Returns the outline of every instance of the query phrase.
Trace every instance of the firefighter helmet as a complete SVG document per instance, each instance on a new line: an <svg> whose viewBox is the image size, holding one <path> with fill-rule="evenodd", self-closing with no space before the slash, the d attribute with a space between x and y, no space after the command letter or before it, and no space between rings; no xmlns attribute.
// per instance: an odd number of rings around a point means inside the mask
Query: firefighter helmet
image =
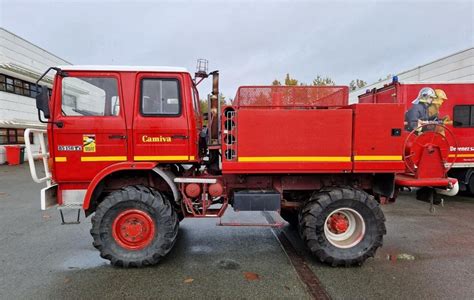
<svg viewBox="0 0 474 300"><path fill-rule="evenodd" d="M446 93L441 89L435 89L436 98L442 100L448 100Z"/></svg>
<svg viewBox="0 0 474 300"><path fill-rule="evenodd" d="M411 103L416 104L417 104L421 102L430 104L436 97L436 93L435 92L432 88L428 87L425 87L420 90L420 91L417 98Z"/></svg>

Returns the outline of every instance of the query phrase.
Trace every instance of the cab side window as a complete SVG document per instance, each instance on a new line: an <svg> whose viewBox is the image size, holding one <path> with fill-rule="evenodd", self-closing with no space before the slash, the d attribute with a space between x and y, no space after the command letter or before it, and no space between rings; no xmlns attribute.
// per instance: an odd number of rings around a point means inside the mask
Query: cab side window
<svg viewBox="0 0 474 300"><path fill-rule="evenodd" d="M474 105L459 105L454 107L453 116L453 126L456 127L474 127Z"/></svg>
<svg viewBox="0 0 474 300"><path fill-rule="evenodd" d="M179 81L176 79L168 79L146 78L141 80L141 97L140 95L141 102L140 106L142 115L157 116L177 116L181 114L181 101L179 85Z"/></svg>
<svg viewBox="0 0 474 300"><path fill-rule="evenodd" d="M62 93L61 112L63 116L118 116L119 112L117 109L113 110L113 102L119 102L118 84L117 79L106 77L71 77L62 78Z"/></svg>
<svg viewBox="0 0 474 300"><path fill-rule="evenodd" d="M199 116L200 114L200 103L197 90L194 86L192 90L193 102L193 106L196 116Z"/></svg>

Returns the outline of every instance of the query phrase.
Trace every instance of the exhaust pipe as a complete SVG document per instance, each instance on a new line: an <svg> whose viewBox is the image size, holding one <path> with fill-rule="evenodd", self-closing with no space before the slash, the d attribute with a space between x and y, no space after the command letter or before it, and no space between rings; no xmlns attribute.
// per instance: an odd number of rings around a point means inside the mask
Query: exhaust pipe
<svg viewBox="0 0 474 300"><path fill-rule="evenodd" d="M219 112L219 71L217 70L210 73L213 77L212 84L212 93L210 99L209 117L210 139L210 143L211 145L215 144L219 144L219 132L218 128Z"/></svg>

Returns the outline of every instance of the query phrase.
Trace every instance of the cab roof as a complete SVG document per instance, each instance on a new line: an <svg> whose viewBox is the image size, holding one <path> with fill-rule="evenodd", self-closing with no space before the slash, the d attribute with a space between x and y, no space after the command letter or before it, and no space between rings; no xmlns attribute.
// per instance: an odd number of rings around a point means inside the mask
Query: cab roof
<svg viewBox="0 0 474 300"><path fill-rule="evenodd" d="M186 68L180 67L158 66L129 66L107 65L62 65L57 67L65 71L115 71L138 72L173 72L186 73L190 73Z"/></svg>

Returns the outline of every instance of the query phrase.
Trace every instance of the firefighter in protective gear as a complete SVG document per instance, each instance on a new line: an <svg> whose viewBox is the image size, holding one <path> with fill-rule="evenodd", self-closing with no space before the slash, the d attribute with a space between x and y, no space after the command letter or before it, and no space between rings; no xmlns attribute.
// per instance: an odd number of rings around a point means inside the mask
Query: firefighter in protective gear
<svg viewBox="0 0 474 300"><path fill-rule="evenodd" d="M436 97L435 91L432 88L426 87L421 89L419 93L417 98L412 102L413 104L411 108L406 112L405 117L406 126L405 129L411 131L415 129L429 121L428 108Z"/></svg>
<svg viewBox="0 0 474 300"><path fill-rule="evenodd" d="M439 116L439 112L440 108L444 102L444 101L448 100L446 93L441 89L435 89L436 98L432 101L431 105L428 107L428 111L429 119L439 123L439 124L446 125L452 125L452 121L448 115L441 117ZM435 126L434 131L439 133L443 135L444 137L445 133L445 128L441 126Z"/></svg>
<svg viewBox="0 0 474 300"><path fill-rule="evenodd" d="M429 105L428 111L430 119L434 118L438 119L439 114L439 110L442 105L444 101L448 100L446 93L441 89L435 89L436 98L432 101L430 107Z"/></svg>

